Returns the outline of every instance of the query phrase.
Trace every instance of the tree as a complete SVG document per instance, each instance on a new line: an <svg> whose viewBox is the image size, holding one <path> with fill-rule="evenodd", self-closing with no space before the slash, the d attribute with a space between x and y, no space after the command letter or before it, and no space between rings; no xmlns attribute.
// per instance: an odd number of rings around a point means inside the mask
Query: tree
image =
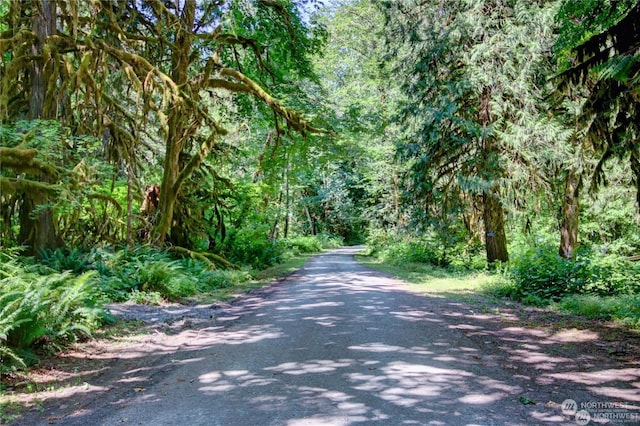
<svg viewBox="0 0 640 426"><path fill-rule="evenodd" d="M398 84L385 76L380 66L384 53L383 32L385 18L371 0L351 0L332 6L328 6L318 18L326 27L328 35L326 48L315 58L315 67L323 83L322 101L326 108L331 111L339 149L328 167L312 192L328 206L331 213L323 216L331 219L330 229L338 224L344 229L362 229L362 224L366 222L370 228L381 227L399 228L401 223L400 203L399 170L402 166L394 162L397 127L391 121L400 93Z"/></svg>
<svg viewBox="0 0 640 426"><path fill-rule="evenodd" d="M0 165L19 171L29 170L29 175L34 179L22 183L12 182L12 186L20 187L10 192L19 194L19 217L20 227L18 239L20 244L27 246L29 254L40 255L42 250L54 249L64 244L57 234L52 210L46 207L49 203L49 191L45 185L36 185L35 182L54 183L57 175L52 168L34 161L35 152L17 149L9 150L0 148ZM24 91L28 92L28 102L24 112L27 118L34 120L46 120L56 118L55 106L45 100L53 95L54 64L48 60L45 47L47 39L56 35L57 13L55 3L48 0L34 0L23 5L25 10L32 37L26 40L21 49L20 54L33 58L24 69L23 80L17 86L21 85ZM9 84L8 78L4 78L3 89ZM10 8L20 7L14 1ZM4 96L10 95L5 92Z"/></svg>
<svg viewBox="0 0 640 426"><path fill-rule="evenodd" d="M204 1L188 0L174 4L160 1L86 4L71 0L52 4L51 10L58 12L49 23L57 32L40 38L27 26L23 18L35 10L29 3L12 2L10 12L4 17L10 24L0 39L0 53L3 59L2 90L0 112L5 119L16 119L24 109L20 103L32 101L25 72L39 61L53 68L45 74L47 93L43 98L43 111L55 111L55 118L71 125L75 130L104 137L107 154L117 164L127 164L130 183L132 170L143 162L141 152L145 146L151 147L152 155L162 155L162 174L159 219L154 229L153 241L162 245L173 226L179 226L183 221L175 217L177 200L185 182L221 142L226 133L222 121L225 117L220 99L237 104L249 95L264 103L275 121L278 132L286 130L278 121L286 123L288 129L305 135L317 131L301 114L287 107L264 88L269 83L278 94L295 94L294 90L286 90L287 80L308 73L307 53L321 43L301 22L294 2L288 1L255 0L249 5L241 1ZM41 44L41 54L31 55L28 51L34 40Z"/></svg>
<svg viewBox="0 0 640 426"><path fill-rule="evenodd" d="M637 1L606 2L597 0L592 2L563 2L557 17L560 33L554 47L558 74L555 97L558 104L564 102L565 117L569 111L576 136L581 138L576 143L599 154L600 158L592 173L591 188L594 192L605 179L604 166L609 159L616 156L621 158L628 155L638 190L638 202L640 202L639 169L640 152L637 148L638 126L638 103L633 94L638 86L635 82L640 71L638 56L640 49L640 26L637 21L640 5ZM571 258L577 244L578 232L578 195L581 185L581 177L574 167L566 171L565 188L562 209L561 238L559 252L562 257Z"/></svg>
<svg viewBox="0 0 640 426"><path fill-rule="evenodd" d="M415 218L444 230L460 218L470 228L475 218L482 216L482 233L489 263L508 260L504 221L505 201L508 194L515 194L519 199L527 198L512 189L519 180L518 174L527 174L528 160L535 157L536 148L531 137L526 144L528 127L540 120L540 111L537 105L541 89L536 84L542 70L537 65L551 35L549 22L554 17L552 5L539 6L537 2L423 2L404 1L400 2L382 2L387 18L388 43L395 68L406 82L403 87L407 100L398 118L404 126L405 134L399 153L410 165L407 181ZM540 38L531 38L531 34L539 34Z"/></svg>
<svg viewBox="0 0 640 426"><path fill-rule="evenodd" d="M556 79L558 86L558 97L570 97L572 92L582 91L586 101L578 117L586 136L585 142L601 155L592 175L592 186L596 188L605 181L604 164L614 157L623 158L628 157L638 193L637 200L640 205L640 151L638 147L638 138L640 134L640 100L638 94L640 71L640 2L633 0L610 2L599 0L591 2L564 2L558 16L561 27L561 32L555 47L559 74Z"/></svg>

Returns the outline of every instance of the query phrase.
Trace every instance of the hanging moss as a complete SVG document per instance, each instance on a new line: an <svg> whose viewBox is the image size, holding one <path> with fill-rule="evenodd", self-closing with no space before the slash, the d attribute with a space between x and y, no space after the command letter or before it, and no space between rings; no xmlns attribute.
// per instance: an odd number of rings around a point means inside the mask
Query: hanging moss
<svg viewBox="0 0 640 426"><path fill-rule="evenodd" d="M52 166L35 159L39 151L35 149L27 149L0 147L0 170L8 168L17 173L44 174L50 178L55 178L59 175L56 169Z"/></svg>
<svg viewBox="0 0 640 426"><path fill-rule="evenodd" d="M0 177L0 192L5 196L11 196L11 195L37 191L42 192L55 193L60 191L60 187L57 185L49 184L37 181L27 179L23 179Z"/></svg>

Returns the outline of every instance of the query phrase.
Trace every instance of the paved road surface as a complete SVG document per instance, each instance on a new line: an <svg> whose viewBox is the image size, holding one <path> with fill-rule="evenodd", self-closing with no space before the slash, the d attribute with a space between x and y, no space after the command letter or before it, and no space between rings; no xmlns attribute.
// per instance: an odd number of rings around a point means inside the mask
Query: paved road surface
<svg viewBox="0 0 640 426"><path fill-rule="evenodd" d="M69 425L340 425L527 425L547 422L555 424L577 424L561 415L559 407L547 401L561 402L565 396L556 394L552 385L536 387L531 377L504 364L499 351L488 342L468 337L475 327L466 319L463 305L451 300L420 296L410 291L402 284L353 262L354 248L344 248L315 257L267 298L252 302L243 314L222 314L207 327L189 330L190 337L180 350L157 358L158 362L126 371L117 385L130 390L116 399L108 396L61 419L48 419L51 423ZM545 400L527 406L525 397L533 394Z"/></svg>

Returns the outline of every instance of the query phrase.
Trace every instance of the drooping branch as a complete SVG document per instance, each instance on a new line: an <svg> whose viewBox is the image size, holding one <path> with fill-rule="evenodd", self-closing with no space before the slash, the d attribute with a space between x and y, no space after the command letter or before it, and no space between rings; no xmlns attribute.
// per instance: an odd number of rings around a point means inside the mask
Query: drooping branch
<svg viewBox="0 0 640 426"><path fill-rule="evenodd" d="M282 105L279 101L274 98L259 85L251 79L242 73L236 70L228 68L222 68L219 75L230 77L239 82L240 86L228 86L242 88L241 91L249 93L260 99L268 105L272 110L285 119L288 125L304 136L310 133L329 133L326 130L313 127L300 113L291 110Z"/></svg>
<svg viewBox="0 0 640 426"><path fill-rule="evenodd" d="M0 177L0 193L4 196L15 194L19 194L31 192L35 192L56 193L60 191L60 187L59 186L29 179L14 178Z"/></svg>
<svg viewBox="0 0 640 426"><path fill-rule="evenodd" d="M39 151L35 149L26 149L16 148L0 147L0 169L5 168L10 168L18 173L44 174L51 178L54 178L58 176L58 172L55 168L36 159L35 158Z"/></svg>
<svg viewBox="0 0 640 426"><path fill-rule="evenodd" d="M621 55L630 56L637 55L640 50L640 18L640 3L638 3L616 24L604 31L592 37L574 49L576 57L577 64L559 75L560 80L563 84L584 82L587 76L591 70L600 65L607 63L612 57Z"/></svg>

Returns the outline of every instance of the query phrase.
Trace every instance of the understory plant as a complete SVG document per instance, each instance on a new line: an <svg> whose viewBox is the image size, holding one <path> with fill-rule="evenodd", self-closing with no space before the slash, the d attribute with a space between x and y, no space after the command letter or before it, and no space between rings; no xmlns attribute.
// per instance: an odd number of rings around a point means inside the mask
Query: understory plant
<svg viewBox="0 0 640 426"><path fill-rule="evenodd" d="M70 272L56 272L41 265L20 263L13 255L1 254L2 260L0 267L0 358L2 358L0 373L4 373L15 367L24 367L37 362L37 352L57 350L70 343L89 336L109 318L102 307L102 299L96 284L97 274L93 272L74 275Z"/></svg>
<svg viewBox="0 0 640 426"><path fill-rule="evenodd" d="M514 282L513 294L517 299L534 301L539 300L556 301L569 294L587 294L605 296L620 294L634 294L640 290L640 265L628 261L617 255L605 255L597 250L586 248L579 250L575 257L571 259L566 259L559 256L556 247L546 244L530 247L514 256L505 272Z"/></svg>

